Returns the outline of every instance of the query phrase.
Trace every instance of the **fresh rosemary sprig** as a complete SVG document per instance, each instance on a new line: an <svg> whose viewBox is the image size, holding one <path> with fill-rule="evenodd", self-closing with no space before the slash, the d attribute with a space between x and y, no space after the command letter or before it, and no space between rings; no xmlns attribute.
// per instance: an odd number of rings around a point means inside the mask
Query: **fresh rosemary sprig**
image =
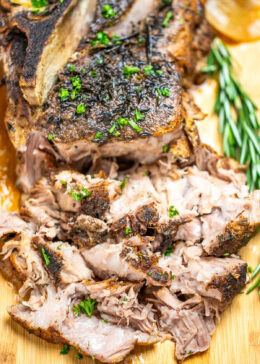
<svg viewBox="0 0 260 364"><path fill-rule="evenodd" d="M260 139L258 134L260 127L256 114L257 107L243 89L239 82L234 79L232 72L232 64L231 55L224 43L217 37L213 42L211 50L207 62L207 66L201 70L208 73L212 76L218 75L218 90L217 97L214 108L214 112L218 115L220 132L223 137L223 152L228 157L232 157L239 161L241 165L247 164L247 181L250 191L256 188L260 189ZM235 114L235 121L233 116Z"/></svg>

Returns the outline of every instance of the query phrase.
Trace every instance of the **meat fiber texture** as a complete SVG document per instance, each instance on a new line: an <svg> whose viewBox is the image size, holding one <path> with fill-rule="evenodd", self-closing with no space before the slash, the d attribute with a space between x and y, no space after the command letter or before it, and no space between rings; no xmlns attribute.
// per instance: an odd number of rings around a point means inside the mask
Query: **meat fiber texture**
<svg viewBox="0 0 260 364"><path fill-rule="evenodd" d="M0 235L3 241L1 268L19 288L19 302L8 309L11 317L28 330L50 342L71 344L84 355L90 355L103 362L116 362L121 360L137 345L146 345L171 338L176 344L176 358L180 360L207 349L221 313L231 302L233 297L240 292L246 281L247 264L236 255L240 247L246 243L260 222L259 209L259 190L249 194L243 174L229 170L230 183L199 169L195 166L182 168L159 161L153 165L138 167L126 172L118 171L114 163L110 164L110 179L102 172L85 175L69 170L54 172L49 177L40 179L30 193L23 196L20 216L15 213L2 213L0 221ZM91 315L75 309L84 300L94 301L94 309ZM224 175L227 170L219 171Z"/></svg>

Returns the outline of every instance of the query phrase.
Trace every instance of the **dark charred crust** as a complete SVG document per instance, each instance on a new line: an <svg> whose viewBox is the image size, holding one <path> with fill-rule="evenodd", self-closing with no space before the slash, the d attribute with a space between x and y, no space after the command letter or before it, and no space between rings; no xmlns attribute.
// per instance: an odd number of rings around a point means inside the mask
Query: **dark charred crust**
<svg viewBox="0 0 260 364"><path fill-rule="evenodd" d="M159 220L159 215L157 210L155 206L155 204L151 204L142 207L137 210L136 215L136 216L139 221L147 226L155 226L155 225Z"/></svg>
<svg viewBox="0 0 260 364"><path fill-rule="evenodd" d="M44 17L37 15L30 14L28 11L18 12L13 21L12 26L16 27L22 31L26 35L28 42L28 46L26 54L26 58L24 63L23 72L23 78L26 83L34 85L35 81L36 73L37 69L43 49L48 39L52 33L56 26L59 20L74 4L76 0L64 0L64 2L55 7L49 15Z"/></svg>
<svg viewBox="0 0 260 364"><path fill-rule="evenodd" d="M43 243L40 238L37 237L33 239L33 241L37 247L44 263L44 265L46 268L51 274L57 283L58 282L60 281L60 273L62 269L63 266L62 259L61 255L56 252L48 247L48 244ZM42 250L43 248L46 254L49 259L49 264L47 264L43 254Z"/></svg>
<svg viewBox="0 0 260 364"><path fill-rule="evenodd" d="M81 213L94 217L99 219L102 218L106 211L108 210L109 206L109 197L108 192L105 185L101 184L100 186L95 187L92 191L91 195L85 199L81 200Z"/></svg>
<svg viewBox="0 0 260 364"><path fill-rule="evenodd" d="M126 11L130 8L134 1L135 0L113 0L108 2L107 0L99 0L97 5L95 17L93 24L91 26L91 32L96 33L102 29L106 28L118 22L123 15L125 15ZM109 18L105 18L102 13L102 10L105 4L106 5L109 4L115 13L114 17Z"/></svg>
<svg viewBox="0 0 260 364"><path fill-rule="evenodd" d="M223 233L216 238L215 242L208 247L204 247L206 251L209 255L222 256L228 253L230 254L237 253L243 246L247 244L255 232L257 226L250 224L247 218L240 216L239 220L233 221L227 224Z"/></svg>
<svg viewBox="0 0 260 364"><path fill-rule="evenodd" d="M86 45L77 60L72 63L73 70L67 68L59 75L59 79L45 109L42 119L38 121L37 128L47 135L51 130L56 136L55 142L72 142L78 139L86 138L100 145L110 142L116 142L122 140L128 141L152 135L156 136L170 132L178 128L183 118L182 97L182 81L172 60L167 58L164 54L160 54L160 49L155 47L157 42L164 34L164 30L156 17L149 19L149 29L151 29L151 37L147 37L146 27L123 40L113 42L110 38L110 45ZM119 117L134 120L136 109L144 115L137 123L142 130L138 132L128 124L121 128L116 121ZM151 60L147 56L145 41L139 45L140 37L148 42L152 42L153 46L150 50ZM71 100L71 95L76 92L72 82L73 78L79 78L80 88ZM125 75L125 66L140 69L135 74ZM77 105L82 103L86 106L86 110L81 114L76 113ZM64 99L59 98L60 89L66 89L70 95ZM50 115L57 115L57 109L61 117L50 120ZM145 70L149 64L153 67L150 72ZM114 135L110 130L113 126L118 135ZM158 17L163 21L164 13ZM166 94L162 94L160 90L165 90ZM95 138L98 131L100 138Z"/></svg>
<svg viewBox="0 0 260 364"><path fill-rule="evenodd" d="M246 282L247 269L247 265L246 263L238 265L235 270L231 272L227 273L227 275L221 276L216 276L209 285L210 288L215 288L221 291L223 296L222 300L224 304L225 303L229 303L236 294L240 293Z"/></svg>

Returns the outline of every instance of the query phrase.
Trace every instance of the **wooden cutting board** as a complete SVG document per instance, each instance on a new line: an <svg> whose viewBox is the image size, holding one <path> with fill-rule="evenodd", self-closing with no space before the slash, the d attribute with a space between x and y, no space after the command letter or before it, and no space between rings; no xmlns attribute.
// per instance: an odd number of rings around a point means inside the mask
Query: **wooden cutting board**
<svg viewBox="0 0 260 364"><path fill-rule="evenodd" d="M205 353L190 359L184 363L189 364L255 364L260 363L260 301L258 293L255 291L247 296L239 295L235 298L232 304L222 316L221 320L213 337L210 349ZM0 276L0 364L75 364L79 362L74 351L65 356L59 354L60 346L49 344L38 338L25 332L21 327L11 321L6 311L7 306L15 302L15 295L11 286ZM260 78L259 74L260 42L230 46L235 62L238 76L246 90L260 108ZM216 85L214 81L209 81L206 85L194 90L195 100L202 109L208 116L199 126L202 140L221 152L221 139L218 132L217 118L211 114L214 102ZM11 156L12 150L9 144L3 143L7 137L1 125L0 127L0 175L0 206L15 210L17 206L17 192L13 188L14 164ZM152 347L139 348L123 363L144 364L175 364L174 355L174 343L166 342ZM254 268L260 261L260 233L241 251L242 257ZM3 116L3 95L0 95L0 101L2 98L2 105L0 102L0 117ZM80 363L93 363L92 359L82 359Z"/></svg>

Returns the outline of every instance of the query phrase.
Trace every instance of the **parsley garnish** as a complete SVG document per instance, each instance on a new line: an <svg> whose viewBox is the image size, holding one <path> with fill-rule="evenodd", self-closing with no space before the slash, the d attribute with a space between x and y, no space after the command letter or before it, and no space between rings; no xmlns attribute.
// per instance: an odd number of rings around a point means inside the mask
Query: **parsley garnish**
<svg viewBox="0 0 260 364"><path fill-rule="evenodd" d="M172 245L168 247L164 255L166 256L170 256L171 255L173 250L173 246Z"/></svg>
<svg viewBox="0 0 260 364"><path fill-rule="evenodd" d="M80 353L78 353L76 357L78 359L83 359L83 355Z"/></svg>
<svg viewBox="0 0 260 364"><path fill-rule="evenodd" d="M173 16L172 12L171 11L167 12L167 13L164 20L162 24L163 27L168 27L168 24L170 20Z"/></svg>
<svg viewBox="0 0 260 364"><path fill-rule="evenodd" d="M176 277L176 275L172 275L172 279L173 281Z"/></svg>
<svg viewBox="0 0 260 364"><path fill-rule="evenodd" d="M102 14L105 19L114 18L116 14L116 13L113 9L109 4L105 4L102 9Z"/></svg>
<svg viewBox="0 0 260 364"><path fill-rule="evenodd" d="M108 323L108 320L106 319L102 320L106 323Z"/></svg>
<svg viewBox="0 0 260 364"><path fill-rule="evenodd" d="M50 134L48 137L48 140L51 140L55 138L55 135L54 134Z"/></svg>
<svg viewBox="0 0 260 364"><path fill-rule="evenodd" d="M46 0L31 0L32 6L33 8L38 9L42 8L48 5L48 1Z"/></svg>
<svg viewBox="0 0 260 364"><path fill-rule="evenodd" d="M89 297L85 300L83 300L78 304L80 305L73 305L74 313L74 315L78 315L81 311L81 313L85 313L87 316L92 317L93 312L96 306L96 300Z"/></svg>
<svg viewBox="0 0 260 364"><path fill-rule="evenodd" d="M154 73L153 68L153 66L151 65L147 65L146 67L145 65L144 72L146 75L150 75Z"/></svg>
<svg viewBox="0 0 260 364"><path fill-rule="evenodd" d="M170 96L170 92L168 88L161 88L163 89L158 88L156 89L159 96L164 96L168 97Z"/></svg>
<svg viewBox="0 0 260 364"><path fill-rule="evenodd" d="M150 276L153 274L149 271L148 274Z"/></svg>
<svg viewBox="0 0 260 364"><path fill-rule="evenodd" d="M134 121L130 120L129 121L129 125L137 132L141 132L142 130L143 129L139 127Z"/></svg>
<svg viewBox="0 0 260 364"><path fill-rule="evenodd" d="M156 74L161 75L163 74L163 71L161 70L156 70Z"/></svg>
<svg viewBox="0 0 260 364"><path fill-rule="evenodd" d="M82 90L81 89L81 80L79 76L78 75L71 78L72 84L73 87L78 91Z"/></svg>
<svg viewBox="0 0 260 364"><path fill-rule="evenodd" d="M133 66L125 66L123 72L124 76L127 77L131 76L131 75L139 72L141 70L137 67Z"/></svg>
<svg viewBox="0 0 260 364"><path fill-rule="evenodd" d="M70 191L69 192L73 197L76 201L81 200L86 197L89 197L91 195L92 191L88 191L87 188L82 187L82 192Z"/></svg>
<svg viewBox="0 0 260 364"><path fill-rule="evenodd" d="M75 65L70 65L70 64L67 66L70 71L72 72L76 69Z"/></svg>
<svg viewBox="0 0 260 364"><path fill-rule="evenodd" d="M91 75L92 77L96 77L97 76L97 72L98 71L95 70L91 71Z"/></svg>
<svg viewBox="0 0 260 364"><path fill-rule="evenodd" d="M76 113L80 115L81 114L85 112L86 110L86 105L84 104L80 104L77 106Z"/></svg>
<svg viewBox="0 0 260 364"><path fill-rule="evenodd" d="M61 100L63 100L69 97L69 91L67 89L63 88L61 88L59 92L59 96Z"/></svg>
<svg viewBox="0 0 260 364"><path fill-rule="evenodd" d="M107 33L103 32L98 32L96 35L96 40L94 40L91 42L92 46L94 46L98 44L106 45L110 45L111 43Z"/></svg>
<svg viewBox="0 0 260 364"><path fill-rule="evenodd" d="M113 43L117 45L123 43L119 40L120 38L120 37L116 35L113 35L112 38Z"/></svg>
<svg viewBox="0 0 260 364"><path fill-rule="evenodd" d="M95 139L100 139L102 135L101 132L98 131L95 135Z"/></svg>
<svg viewBox="0 0 260 364"><path fill-rule="evenodd" d="M129 178L125 177L127 178L124 178L124 179L120 185L121 190L123 191L126 186L127 181L128 183Z"/></svg>
<svg viewBox="0 0 260 364"><path fill-rule="evenodd" d="M125 234L127 235L131 233L132 233L132 231L128 226L125 230Z"/></svg>
<svg viewBox="0 0 260 364"><path fill-rule="evenodd" d="M184 21L183 17L182 19L181 17L179 20L179 24L180 22L182 24Z"/></svg>
<svg viewBox="0 0 260 364"><path fill-rule="evenodd" d="M83 67L81 70L82 73L85 73L87 71L86 68Z"/></svg>
<svg viewBox="0 0 260 364"><path fill-rule="evenodd" d="M50 264L50 260L47 254L46 253L45 249L43 247L41 248L42 254L43 255L46 265L49 265Z"/></svg>
<svg viewBox="0 0 260 364"><path fill-rule="evenodd" d="M228 253L224 253L224 256L228 256L231 255L227 252Z"/></svg>
<svg viewBox="0 0 260 364"><path fill-rule="evenodd" d="M145 118L145 115L143 114L138 110L136 110L134 117L135 122L137 122Z"/></svg>
<svg viewBox="0 0 260 364"><path fill-rule="evenodd" d="M61 250L62 246L62 244L59 244L57 247L58 250Z"/></svg>
<svg viewBox="0 0 260 364"><path fill-rule="evenodd" d="M172 205L169 207L169 217L172 218L179 214L178 210Z"/></svg>
<svg viewBox="0 0 260 364"><path fill-rule="evenodd" d="M61 356L62 355L65 355L69 353L70 349L70 346L67 344L65 344L60 351Z"/></svg>
<svg viewBox="0 0 260 364"><path fill-rule="evenodd" d="M193 354L193 351L190 350L188 353L189 355Z"/></svg>
<svg viewBox="0 0 260 364"><path fill-rule="evenodd" d="M169 146L165 145L162 147L164 153L168 152L169 150Z"/></svg>

